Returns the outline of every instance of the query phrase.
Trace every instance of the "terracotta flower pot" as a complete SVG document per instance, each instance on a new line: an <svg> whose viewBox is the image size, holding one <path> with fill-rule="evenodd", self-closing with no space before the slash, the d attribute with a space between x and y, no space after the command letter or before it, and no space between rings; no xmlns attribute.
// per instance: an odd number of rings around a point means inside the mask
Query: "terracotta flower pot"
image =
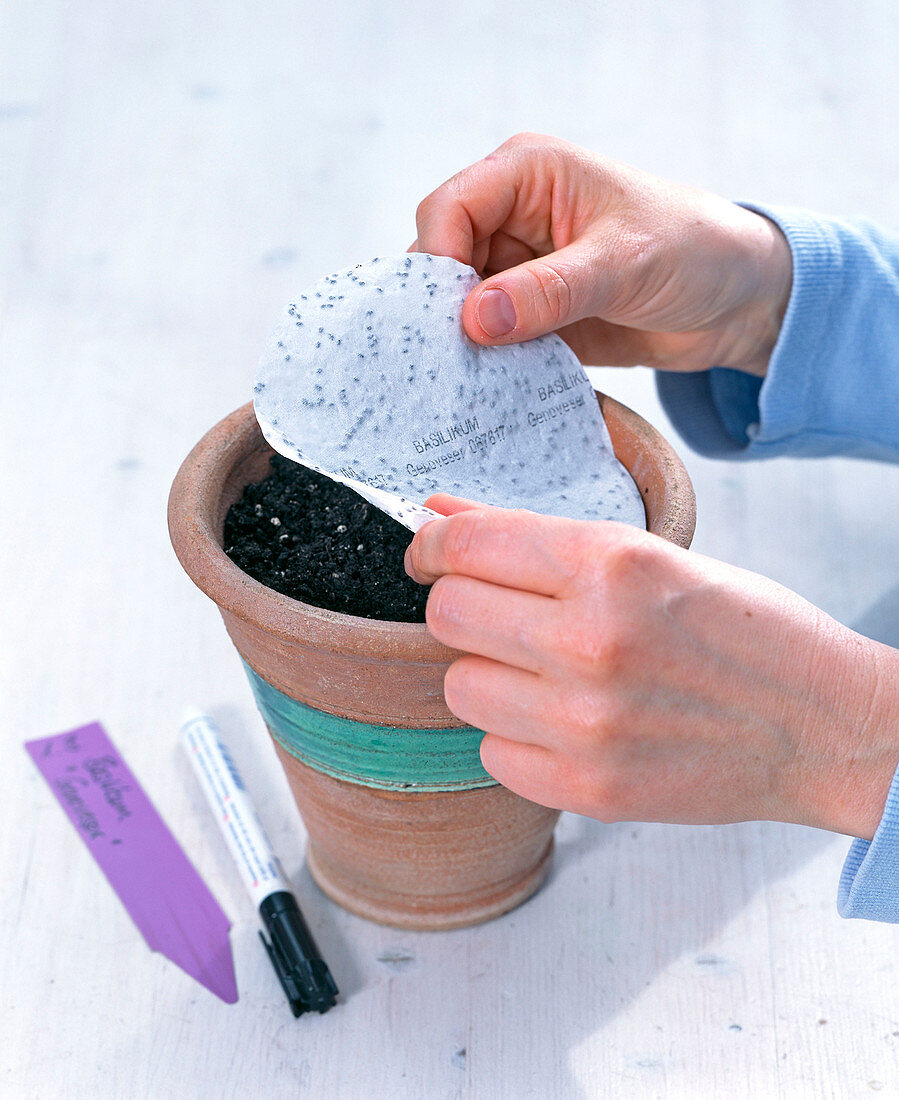
<svg viewBox="0 0 899 1100"><path fill-rule="evenodd" d="M272 452L258 428L250 403L217 424L194 448L177 474L169 500L169 529L177 557L193 581L216 602L245 667L308 831L307 863L315 880L330 897L354 913L391 925L419 929L446 929L491 919L521 903L537 889L549 870L557 812L531 803L496 784L483 769L478 756L479 732L463 725L446 707L442 689L444 672L457 653L437 642L422 624L377 621L323 610L281 595L242 572L222 550L224 515L246 485L267 475ZM682 463L661 435L632 411L599 394L616 453L634 477L645 501L649 531L688 547L696 517L692 487Z"/></svg>

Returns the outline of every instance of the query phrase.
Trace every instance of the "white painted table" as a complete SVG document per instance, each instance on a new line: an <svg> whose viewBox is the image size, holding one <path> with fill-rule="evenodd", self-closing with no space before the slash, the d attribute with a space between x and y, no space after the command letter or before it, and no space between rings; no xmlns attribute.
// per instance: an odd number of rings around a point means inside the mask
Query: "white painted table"
<svg viewBox="0 0 899 1100"><path fill-rule="evenodd" d="M345 914L319 894L303 868L303 831L216 610L181 574L168 545L164 516L167 489L180 460L204 429L247 398L259 346L283 301L322 272L409 243L417 201L448 175L524 127L559 134L624 160L729 194L899 222L897 7L887 0L845 6L792 0L502 4L467 0L451 5L171 2L142 5L9 0L0 9L0 344L3 383L2 701L7 748L3 777L0 1095L19 1098L323 1098L840 1097L899 1094L898 929L837 918L834 892L848 840L795 827L753 823L721 828L614 825L563 817L552 880L532 902L505 918L472 930L426 936L381 928ZM899 643L896 519L899 470L839 460L732 467L686 455L701 509L695 548L775 577L859 629ZM101 718L234 923L232 936L241 1000L229 1008L146 947L20 747L20 742ZM176 717L189 700L207 704L223 722L345 997L332 1013L293 1021L256 937L257 922L175 740ZM598 372L603 386L670 433L646 372Z"/></svg>

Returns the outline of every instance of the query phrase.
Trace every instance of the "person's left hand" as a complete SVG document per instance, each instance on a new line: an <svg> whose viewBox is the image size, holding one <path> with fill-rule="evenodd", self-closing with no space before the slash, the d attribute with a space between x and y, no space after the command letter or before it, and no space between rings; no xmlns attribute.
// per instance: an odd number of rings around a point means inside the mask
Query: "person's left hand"
<svg viewBox="0 0 899 1100"><path fill-rule="evenodd" d="M430 632L446 645L465 651L445 675L447 705L460 719L486 732L480 748L484 768L502 784L534 802L602 819L705 823L758 819L792 821L870 838L878 825L899 753L899 654L848 630L789 590L765 578L673 546L655 535L618 523L587 522L491 508L439 494L426 503L444 515L421 528L407 550L406 569L416 581L433 584L426 609Z"/></svg>

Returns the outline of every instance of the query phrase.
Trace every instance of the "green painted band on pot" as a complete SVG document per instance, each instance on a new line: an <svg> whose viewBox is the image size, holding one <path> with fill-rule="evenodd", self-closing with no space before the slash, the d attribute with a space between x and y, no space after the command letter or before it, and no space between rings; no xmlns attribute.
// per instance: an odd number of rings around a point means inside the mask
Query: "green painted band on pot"
<svg viewBox="0 0 899 1100"><path fill-rule="evenodd" d="M430 792L453 791L487 787L497 785L480 763L479 746L484 733L471 727L429 729L373 725L332 715L295 700L273 687L243 662L259 709L274 738L284 750L308 766L338 779L373 788Z"/></svg>

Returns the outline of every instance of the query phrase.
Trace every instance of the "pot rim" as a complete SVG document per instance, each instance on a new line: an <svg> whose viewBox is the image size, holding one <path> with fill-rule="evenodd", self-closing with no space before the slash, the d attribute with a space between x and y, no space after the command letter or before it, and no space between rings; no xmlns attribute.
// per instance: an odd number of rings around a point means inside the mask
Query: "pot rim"
<svg viewBox="0 0 899 1100"><path fill-rule="evenodd" d="M176 557L192 581L222 609L283 640L342 651L347 654L378 654L384 659L425 664L453 661L460 653L435 640L425 624L372 619L337 612L307 604L272 590L243 571L229 558L216 531L222 491L236 467L244 460L252 444L262 440L251 401L222 419L197 442L179 468L168 499L168 527ZM659 432L630 408L595 390L603 413L614 422L609 425L616 451L614 425L640 439L643 449L652 452L663 477L664 492L652 531L677 544L688 548L695 524L695 498L690 478L679 456Z"/></svg>
<svg viewBox="0 0 899 1100"><path fill-rule="evenodd" d="M232 471L245 457L252 439L262 436L250 401L221 420L200 439L182 463L171 488L168 504L168 524L171 541L177 558L192 581L222 609L286 641L304 640L311 646L323 646L353 653L387 652L395 659L428 663L452 660L457 653L435 640L425 624L378 620L346 614L307 604L275 591L244 572L225 552L214 526L220 495Z"/></svg>

